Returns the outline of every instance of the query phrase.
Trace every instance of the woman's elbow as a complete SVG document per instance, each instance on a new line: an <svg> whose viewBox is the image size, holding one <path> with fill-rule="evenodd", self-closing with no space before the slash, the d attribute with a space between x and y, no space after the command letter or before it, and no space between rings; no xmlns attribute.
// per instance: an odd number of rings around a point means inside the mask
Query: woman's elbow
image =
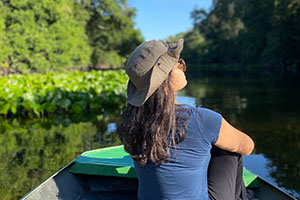
<svg viewBox="0 0 300 200"><path fill-rule="evenodd" d="M247 149L243 155L247 156L251 154L253 152L255 145L253 140L251 138L249 142L248 143L247 145L246 143L247 148L245 149Z"/></svg>

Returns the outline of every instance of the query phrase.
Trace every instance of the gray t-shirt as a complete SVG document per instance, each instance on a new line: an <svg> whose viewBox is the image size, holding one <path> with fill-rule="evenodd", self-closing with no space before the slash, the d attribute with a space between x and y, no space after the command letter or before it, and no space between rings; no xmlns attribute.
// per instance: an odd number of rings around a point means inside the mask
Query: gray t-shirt
<svg viewBox="0 0 300 200"><path fill-rule="evenodd" d="M202 200L209 199L207 183L207 170L211 155L210 154L211 145L216 142L218 138L221 125L222 117L221 115L211 110L199 107L184 106L191 112L191 117L189 120L185 139L181 143L177 145L177 150L171 150L172 155L176 155L171 159L175 162L162 163L159 167L152 163L149 163L143 167L135 162L135 169L139 180L138 199L142 200Z"/></svg>

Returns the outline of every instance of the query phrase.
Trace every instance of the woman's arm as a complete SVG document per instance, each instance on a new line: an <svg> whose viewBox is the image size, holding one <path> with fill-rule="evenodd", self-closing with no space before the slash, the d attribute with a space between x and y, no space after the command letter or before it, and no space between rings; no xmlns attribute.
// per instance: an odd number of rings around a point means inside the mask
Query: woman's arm
<svg viewBox="0 0 300 200"><path fill-rule="evenodd" d="M215 144L218 147L225 150L242 154L243 155L250 155L254 148L254 143L252 139L249 136L242 132L238 130L231 125L223 118L222 117L222 121L218 139Z"/></svg>

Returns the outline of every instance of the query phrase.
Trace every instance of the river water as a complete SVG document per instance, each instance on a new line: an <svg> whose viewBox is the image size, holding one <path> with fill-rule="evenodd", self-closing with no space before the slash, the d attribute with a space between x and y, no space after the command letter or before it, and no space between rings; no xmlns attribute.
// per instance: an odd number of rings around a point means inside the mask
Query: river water
<svg viewBox="0 0 300 200"><path fill-rule="evenodd" d="M267 77L230 76L222 77L215 76L211 77L203 76L195 78L188 76L188 86L177 95L178 102L198 106L209 108L218 112L229 122L252 137L256 145L252 156L243 157L246 168L259 175L296 197L300 198L300 95L300 82L295 78L276 79ZM56 171L71 161L83 151L120 144L115 131L120 116L112 115L91 116L87 113L80 116L68 116L60 115L45 119L33 120L2 120L0 124L0 154L1 158L0 169L0 199L7 200L20 198Z"/></svg>
<svg viewBox="0 0 300 200"><path fill-rule="evenodd" d="M232 76L222 77L214 76L208 78L204 76L196 79L189 79L186 89L179 94L183 96L178 98L183 103L210 108L220 113L228 121L236 127L251 136L255 142L255 148L252 156L244 156L244 163L245 167L286 191L296 197L300 198L300 97L300 81L296 78L287 78L283 79L267 77Z"/></svg>

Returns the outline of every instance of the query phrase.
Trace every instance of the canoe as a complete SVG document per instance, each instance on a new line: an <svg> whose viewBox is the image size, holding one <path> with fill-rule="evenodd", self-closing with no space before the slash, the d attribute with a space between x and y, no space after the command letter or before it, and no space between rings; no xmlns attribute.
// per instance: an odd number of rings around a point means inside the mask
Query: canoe
<svg viewBox="0 0 300 200"><path fill-rule="evenodd" d="M85 152L81 155L49 178L22 198L24 200L97 200L128 200L137 199L138 180L134 168L134 164L128 153L125 152L123 146L114 146ZM285 200L296 199L279 188L269 183L265 180L244 168L243 173L244 182L247 188L254 193L255 199L266 200Z"/></svg>

